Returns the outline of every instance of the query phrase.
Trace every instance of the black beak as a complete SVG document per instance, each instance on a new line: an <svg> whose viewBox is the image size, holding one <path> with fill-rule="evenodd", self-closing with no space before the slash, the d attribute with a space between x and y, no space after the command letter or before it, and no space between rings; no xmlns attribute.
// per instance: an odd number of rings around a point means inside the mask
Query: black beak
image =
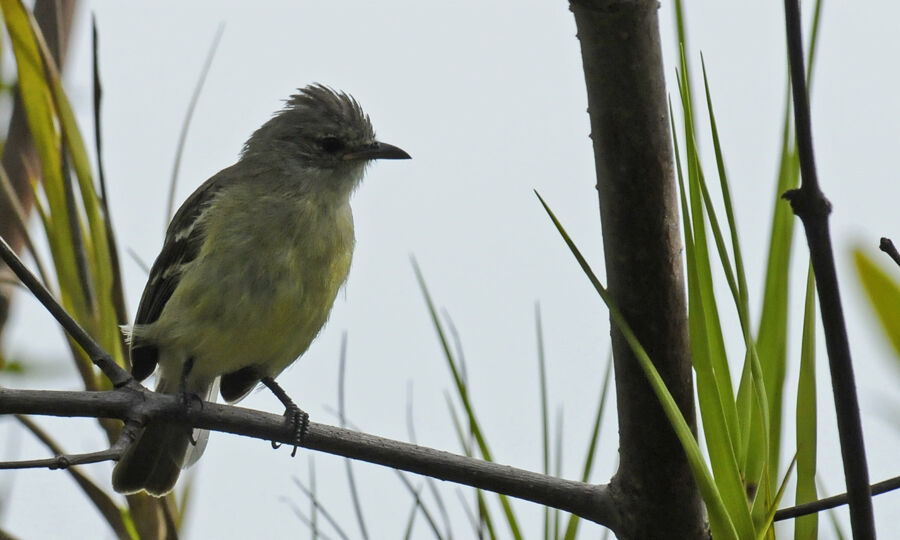
<svg viewBox="0 0 900 540"><path fill-rule="evenodd" d="M343 155L342 160L357 160L362 159L366 160L383 159L411 159L410 155L400 148L389 144L376 141L372 144L349 152Z"/></svg>

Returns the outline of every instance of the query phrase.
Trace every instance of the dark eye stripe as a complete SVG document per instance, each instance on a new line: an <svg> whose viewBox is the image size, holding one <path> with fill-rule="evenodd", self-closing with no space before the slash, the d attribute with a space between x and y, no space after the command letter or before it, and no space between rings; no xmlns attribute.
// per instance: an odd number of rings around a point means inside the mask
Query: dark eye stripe
<svg viewBox="0 0 900 540"><path fill-rule="evenodd" d="M335 153L341 150L345 147L344 143L339 138L335 137L326 137L319 140L320 147L326 152L331 153Z"/></svg>

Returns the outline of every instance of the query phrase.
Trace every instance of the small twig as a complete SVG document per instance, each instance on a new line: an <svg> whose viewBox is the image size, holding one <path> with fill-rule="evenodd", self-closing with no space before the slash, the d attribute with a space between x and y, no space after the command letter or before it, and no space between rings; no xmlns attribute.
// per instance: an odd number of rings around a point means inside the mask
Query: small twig
<svg viewBox="0 0 900 540"><path fill-rule="evenodd" d="M880 240L879 249L889 255L894 262L900 267L900 254L891 239L883 236Z"/></svg>
<svg viewBox="0 0 900 540"><path fill-rule="evenodd" d="M102 489L77 467L72 466L66 469L67 472L79 486L105 519L118 538L122 540L128 540L132 538L131 534L126 526L121 512L118 506L106 491ZM36 422L24 415L15 415L17 420L57 456L65 454L61 448ZM126 439L124 430L122 442L116 445L122 452L130 439ZM69 465L75 465L70 457Z"/></svg>
<svg viewBox="0 0 900 540"><path fill-rule="evenodd" d="M51 470L64 470L73 466L108 461L115 461L119 459L126 448L128 441L120 438L113 446L108 449L100 451L78 454L61 454L51 458L19 461L4 461L0 462L0 470L5 469L16 469L47 468Z"/></svg>
<svg viewBox="0 0 900 540"><path fill-rule="evenodd" d="M778 521L800 517L844 505L848 503L848 496L846 492L841 494L813 501L792 507L781 509L776 512L774 520ZM900 476L871 485L871 492L873 496L883 494L900 488Z"/></svg>

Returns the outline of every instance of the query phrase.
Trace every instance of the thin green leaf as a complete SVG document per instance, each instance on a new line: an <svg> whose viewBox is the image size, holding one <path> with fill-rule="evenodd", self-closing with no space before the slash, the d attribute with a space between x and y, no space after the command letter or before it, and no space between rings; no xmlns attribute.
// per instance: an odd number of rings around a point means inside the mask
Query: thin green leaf
<svg viewBox="0 0 900 540"><path fill-rule="evenodd" d="M841 524L838 519L836 510L832 508L825 511L831 524L834 536L837 540L845 540L846 536L844 532ZM823 493L823 497L827 497L828 490L825 486L823 480L817 476L817 482L819 489L819 493Z"/></svg>
<svg viewBox="0 0 900 540"><path fill-rule="evenodd" d="M745 339L749 344L747 338L750 334L748 290L733 205L716 121L705 63L701 52L701 61L709 121L723 201L731 239L735 270L734 274L737 284L737 292L735 300ZM704 188L704 196L707 201L709 200L708 192ZM731 273L726 269L726 278ZM728 257L723 257L723 265Z"/></svg>
<svg viewBox="0 0 900 540"><path fill-rule="evenodd" d="M408 540L412 538L412 534L416 516L417 516L418 512L418 505L414 502L410 509L406 527L404 533L403 540Z"/></svg>
<svg viewBox="0 0 900 540"><path fill-rule="evenodd" d="M604 375L598 408L594 418L589 444L581 477L581 482L588 482L593 466L601 426L609 389L613 364L611 354L607 362L607 367ZM564 535L564 540L574 540L580 523L580 519L578 515L570 514Z"/></svg>
<svg viewBox="0 0 900 540"><path fill-rule="evenodd" d="M662 380L640 343L582 255L545 201L536 193L541 203L588 278L609 309L611 317L627 341L640 365L681 443L707 507L713 537L719 540L733 538L749 538L754 536L752 526L744 524L749 521L749 512L744 516L737 516L741 532L737 530L720 492L703 458L698 444L692 432Z"/></svg>
<svg viewBox="0 0 900 540"><path fill-rule="evenodd" d="M535 320L537 340L537 349L539 373L538 373L540 389L542 449L542 470L544 474L550 474L549 424L548 413L547 382L545 355L540 305L536 303L535 308ZM550 536L550 507L544 507L543 514L543 534L544 538L549 540Z"/></svg>
<svg viewBox="0 0 900 540"><path fill-rule="evenodd" d="M700 408L710 460L720 495L736 528L745 538L753 535L753 525L737 458L741 443L737 411L714 290L706 236L706 224L701 183L702 172L696 147L691 115L685 112L685 136L690 217L689 227L692 234L685 234L686 254L688 261L688 285L689 325L691 336L692 358L695 369ZM687 112L691 102L686 85L679 84L683 106ZM678 176L683 185L683 174ZM686 68L682 57L682 70Z"/></svg>
<svg viewBox="0 0 900 540"><path fill-rule="evenodd" d="M563 446L564 440L563 431L564 419L563 408L561 405L557 412L557 417L555 439L556 439L555 454L554 475L558 478L562 478ZM560 513L558 509L554 509L553 530L553 538L559 538L560 534Z"/></svg>
<svg viewBox="0 0 900 540"><path fill-rule="evenodd" d="M468 431L463 428L461 420L457 414L451 398L449 394L445 393L445 398L451 418L452 423L458 439L463 450L463 454L468 457L473 457L474 453L468 435ZM490 531L492 539L495 537L494 532L493 519L484 499L484 494L482 490L476 488L475 490L477 507L479 508L479 516L480 522Z"/></svg>
<svg viewBox="0 0 900 540"><path fill-rule="evenodd" d="M900 359L900 286L896 277L869 258L862 249L856 248L853 252L854 260L859 277L882 328L896 354Z"/></svg>
<svg viewBox="0 0 900 540"><path fill-rule="evenodd" d="M5 169L0 165L0 187L5 198L9 203L13 211L16 224L19 228L19 232L24 240L26 247L34 262L41 280L45 287L51 287L49 275L37 251L32 237L29 231L27 224L28 219L14 188Z"/></svg>
<svg viewBox="0 0 900 540"><path fill-rule="evenodd" d="M42 55L46 76L57 113L62 136L73 165L80 190L82 209L88 221L85 249L85 256L90 260L90 276L95 286L95 298L91 298L91 304L100 310L95 332L104 347L120 364L124 363L123 343L119 329L119 317L116 311L113 296L113 265L103 209L95 188L86 148L69 101L62 87L61 77L37 24L33 18L29 18L31 29ZM64 167L63 174L64 185L70 185Z"/></svg>
<svg viewBox="0 0 900 540"><path fill-rule="evenodd" d="M816 349L816 331L815 286L813 270L810 264L808 272L801 345L801 350L796 411L797 469L797 480L795 500L796 505L817 500L818 496L815 481L817 461L817 405L815 353ZM811 514L794 519L795 540L813 540L818 537L818 514Z"/></svg>
<svg viewBox="0 0 900 540"><path fill-rule="evenodd" d="M348 540L348 535L343 531L338 522L331 514L321 503L316 496L313 488L309 488L307 487L295 477L293 480L294 483L310 501L315 508L315 510L323 516L328 523L343 540ZM314 483L314 474L311 470L311 487ZM312 467L312 462L309 463Z"/></svg>
<svg viewBox="0 0 900 540"><path fill-rule="evenodd" d="M63 306L70 312L83 319L87 312L86 299L82 296L76 271L75 256L71 243L60 162L60 135L56 128L56 115L50 90L44 78L44 68L38 46L33 35L26 10L20 0L0 0L4 23L10 36L13 52L16 60L19 89L29 126L41 164L44 192L47 198L47 205L44 223L53 256Z"/></svg>
<svg viewBox="0 0 900 540"><path fill-rule="evenodd" d="M187 136L193 115L201 93L224 31L224 23L220 23L209 49L198 79L195 86L180 130L169 188L166 210L166 222L163 226L167 226L173 215L176 189L179 171Z"/></svg>
<svg viewBox="0 0 900 540"><path fill-rule="evenodd" d="M469 399L468 392L460 373L453 354L450 348L442 325L439 319L431 297L418 264L413 258L413 267L423 293L433 323L445 354L445 358L455 382L458 394L468 417L472 432L483 458L488 461L493 461L492 455L475 416L474 410ZM522 536L515 514L507 496L498 493L498 497L512 535L517 540L521 540Z"/></svg>
<svg viewBox="0 0 900 540"><path fill-rule="evenodd" d="M760 540L768 536L774 537L774 531L772 527L774 523L774 519L777 508L783 496L787 486L787 483L792 473L797 461L796 453L791 461L787 472L782 480L768 511L768 513L757 537Z"/></svg>

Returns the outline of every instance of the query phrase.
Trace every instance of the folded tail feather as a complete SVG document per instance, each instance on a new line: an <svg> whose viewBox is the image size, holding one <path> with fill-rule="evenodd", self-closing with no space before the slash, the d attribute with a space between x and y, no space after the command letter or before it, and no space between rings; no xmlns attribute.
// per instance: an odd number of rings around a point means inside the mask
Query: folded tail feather
<svg viewBox="0 0 900 540"><path fill-rule="evenodd" d="M208 430L193 430L193 434L183 425L156 421L147 425L138 436L137 440L127 449L114 468L112 479L113 487L117 492L128 494L146 490L150 495L161 497L172 491L178 479L181 469L195 463L205 448L208 437ZM217 382L197 385L189 391L206 400L214 399L218 386ZM175 394L179 392L179 383L170 381L161 377L156 389L157 392Z"/></svg>

